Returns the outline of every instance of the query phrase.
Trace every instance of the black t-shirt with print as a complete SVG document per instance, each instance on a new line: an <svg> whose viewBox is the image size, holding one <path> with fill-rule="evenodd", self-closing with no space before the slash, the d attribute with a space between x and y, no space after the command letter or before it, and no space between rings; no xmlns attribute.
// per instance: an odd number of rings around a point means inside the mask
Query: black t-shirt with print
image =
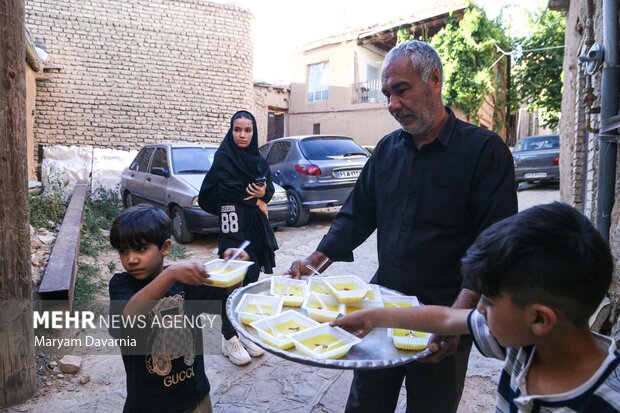
<svg viewBox="0 0 620 413"><path fill-rule="evenodd" d="M122 357L126 373L127 387L127 396L123 412L183 412L196 406L210 392L210 385L205 373L202 345L202 333L199 328L178 330L170 329L135 329L131 331L111 328L109 332L114 338L125 338L129 335L136 339L138 352L143 354L136 355L136 348L132 349L132 354L124 348ZM155 315L172 314L196 315L196 302L208 300L225 300L224 289L204 286L191 286L175 282L147 316L147 325L152 326L151 321ZM109 282L110 308L110 315L121 315L126 302L150 281L144 280L137 280L128 273L116 273ZM186 305L191 302L191 306Z"/></svg>

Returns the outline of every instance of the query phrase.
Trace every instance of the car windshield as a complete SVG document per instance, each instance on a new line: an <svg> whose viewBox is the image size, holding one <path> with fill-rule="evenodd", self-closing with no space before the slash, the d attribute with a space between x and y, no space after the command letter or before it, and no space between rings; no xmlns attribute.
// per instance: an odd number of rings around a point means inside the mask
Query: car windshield
<svg viewBox="0 0 620 413"><path fill-rule="evenodd" d="M300 142L300 147L304 155L307 159L316 160L339 159L355 157L362 157L366 158L370 155L364 149L351 139L331 137L321 137L317 138L305 139Z"/></svg>
<svg viewBox="0 0 620 413"><path fill-rule="evenodd" d="M210 168L212 164L216 148L186 147L181 148L173 148L171 155L174 174L206 174Z"/></svg>
<svg viewBox="0 0 620 413"><path fill-rule="evenodd" d="M559 149L560 146L559 141L559 136L555 135L549 136L541 136L526 138L518 141L515 147L515 152L532 151L538 150L553 149Z"/></svg>

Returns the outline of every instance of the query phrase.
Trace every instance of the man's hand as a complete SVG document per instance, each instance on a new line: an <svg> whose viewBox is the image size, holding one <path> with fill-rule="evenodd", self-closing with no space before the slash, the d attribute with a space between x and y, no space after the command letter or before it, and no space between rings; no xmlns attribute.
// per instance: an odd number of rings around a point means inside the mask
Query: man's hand
<svg viewBox="0 0 620 413"><path fill-rule="evenodd" d="M328 257L324 254L318 251L314 251L310 256L305 259L297 260L292 263L290 268L284 273L292 276L291 277L295 279L299 279L303 275L309 275L313 273L308 267L308 264L321 272L323 272L333 261Z"/></svg>
<svg viewBox="0 0 620 413"><path fill-rule="evenodd" d="M307 266L306 267L307 261L306 259L300 259L302 260L297 260L293 262L288 270L286 270L284 274L292 275L290 276L295 279L300 279L301 275L307 275L311 273Z"/></svg>
<svg viewBox="0 0 620 413"><path fill-rule="evenodd" d="M340 327L353 334L361 338L367 335L374 327L371 322L367 316L367 310L360 310L345 316L339 317L330 323L330 325L336 327L336 326Z"/></svg>
<svg viewBox="0 0 620 413"><path fill-rule="evenodd" d="M428 343L428 348L433 352L431 355L418 359L417 362L428 363L436 363L440 361L444 358L455 353L457 349L460 338L460 336L450 336L432 335Z"/></svg>
<svg viewBox="0 0 620 413"><path fill-rule="evenodd" d="M234 248L228 248L223 254L223 258L226 260L230 260L235 253L236 253L238 249ZM246 251L242 251L236 259L239 260L246 261L250 261L250 257L247 253Z"/></svg>

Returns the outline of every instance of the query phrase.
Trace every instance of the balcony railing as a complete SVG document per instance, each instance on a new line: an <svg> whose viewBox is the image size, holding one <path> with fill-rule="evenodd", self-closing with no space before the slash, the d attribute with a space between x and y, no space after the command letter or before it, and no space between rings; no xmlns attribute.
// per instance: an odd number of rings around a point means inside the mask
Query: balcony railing
<svg viewBox="0 0 620 413"><path fill-rule="evenodd" d="M385 96L381 93L381 81L377 79L352 84L352 103L355 104L375 102L381 102L386 100Z"/></svg>

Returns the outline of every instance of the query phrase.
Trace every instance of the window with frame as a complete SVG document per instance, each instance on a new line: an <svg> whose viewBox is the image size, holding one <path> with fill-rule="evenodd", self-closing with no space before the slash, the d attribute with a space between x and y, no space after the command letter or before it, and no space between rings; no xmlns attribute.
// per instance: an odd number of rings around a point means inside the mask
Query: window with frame
<svg viewBox="0 0 620 413"><path fill-rule="evenodd" d="M307 98L308 102L311 102L328 100L328 79L329 63L322 62L324 63L313 64L308 66L308 89Z"/></svg>
<svg viewBox="0 0 620 413"><path fill-rule="evenodd" d="M145 153L138 166L138 170L142 172L147 172L148 170L148 166L150 162L152 155L154 151L154 148L146 148Z"/></svg>
<svg viewBox="0 0 620 413"><path fill-rule="evenodd" d="M210 169L214 159L214 155L217 149L215 148L191 147L178 147L172 148L171 155L171 164L175 174L206 174Z"/></svg>
<svg viewBox="0 0 620 413"><path fill-rule="evenodd" d="M279 163L283 161L286 157L291 147L291 142L287 141L283 141L281 142L277 142L273 144L271 149L266 159L268 164L271 165Z"/></svg>
<svg viewBox="0 0 620 413"><path fill-rule="evenodd" d="M549 135L547 136L538 136L525 138L518 141L515 147L514 152L520 152L540 150L551 149L560 149L559 139L559 135Z"/></svg>
<svg viewBox="0 0 620 413"><path fill-rule="evenodd" d="M143 148L137 155L132 162L129 167L130 170L137 171L140 163L145 154L146 149Z"/></svg>
<svg viewBox="0 0 620 413"><path fill-rule="evenodd" d="M367 81L374 81L379 79L380 72L380 68L376 66L373 64L367 64Z"/></svg>
<svg viewBox="0 0 620 413"><path fill-rule="evenodd" d="M157 167L163 168L168 171L168 167L167 152L165 148L157 148L152 161L151 164L151 169Z"/></svg>
<svg viewBox="0 0 620 413"><path fill-rule="evenodd" d="M147 148L143 148L136 157L130 166L130 170L145 172L147 171L149 162L154 149L154 148L151 147Z"/></svg>

